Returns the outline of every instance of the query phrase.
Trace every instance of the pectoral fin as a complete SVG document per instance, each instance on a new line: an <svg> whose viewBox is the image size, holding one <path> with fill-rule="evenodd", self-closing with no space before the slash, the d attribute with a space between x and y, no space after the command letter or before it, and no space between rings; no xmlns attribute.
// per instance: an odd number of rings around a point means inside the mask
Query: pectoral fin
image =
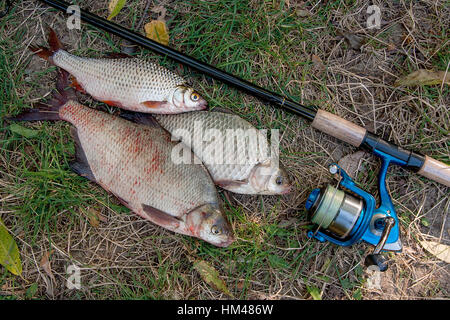
<svg viewBox="0 0 450 320"><path fill-rule="evenodd" d="M84 94L86 93L85 89L82 86L73 75L70 75L69 78L70 83L69 85L76 90Z"/></svg>
<svg viewBox="0 0 450 320"><path fill-rule="evenodd" d="M82 147L80 140L78 136L77 130L74 126L70 128L70 133L75 143L75 149L76 153L75 156L75 160L69 164L70 168L76 173L84 177L93 182L97 182L88 162L86 155Z"/></svg>
<svg viewBox="0 0 450 320"><path fill-rule="evenodd" d="M123 108L123 104L121 102L109 100L103 100L102 102L110 106L119 107L119 108Z"/></svg>
<svg viewBox="0 0 450 320"><path fill-rule="evenodd" d="M142 204L142 207L144 211L149 217L154 222L159 225L165 227L176 228L180 225L180 220L175 217L172 216L165 212L148 205Z"/></svg>
<svg viewBox="0 0 450 320"><path fill-rule="evenodd" d="M157 109L161 107L161 106L165 103L161 101L145 101L141 103L146 106L148 108L153 109Z"/></svg>
<svg viewBox="0 0 450 320"><path fill-rule="evenodd" d="M246 184L249 181L246 179L244 180L224 180L214 181L216 185L217 185L223 188L236 187Z"/></svg>

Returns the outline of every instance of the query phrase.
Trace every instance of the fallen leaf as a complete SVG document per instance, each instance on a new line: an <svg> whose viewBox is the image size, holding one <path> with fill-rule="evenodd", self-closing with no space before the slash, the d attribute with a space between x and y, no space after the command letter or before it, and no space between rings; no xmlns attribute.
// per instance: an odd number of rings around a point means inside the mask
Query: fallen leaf
<svg viewBox="0 0 450 320"><path fill-rule="evenodd" d="M295 9L295 12L297 16L302 18L310 16L311 14L308 10L300 9Z"/></svg>
<svg viewBox="0 0 450 320"><path fill-rule="evenodd" d="M365 153L364 151L357 151L357 152L347 155L342 158L338 161L338 165L352 178L356 177L357 170L358 172L360 162L363 157Z"/></svg>
<svg viewBox="0 0 450 320"><path fill-rule="evenodd" d="M124 6L126 2L126 0L110 0L108 8L110 13L108 17L107 16L107 20L110 20L116 16L117 16Z"/></svg>
<svg viewBox="0 0 450 320"><path fill-rule="evenodd" d="M443 82L450 85L450 74L443 71L436 71L430 70L420 69L405 76L398 79L394 84L394 86L409 86L430 85L439 85Z"/></svg>
<svg viewBox="0 0 450 320"><path fill-rule="evenodd" d="M414 40L409 34L407 35L403 35L403 41L408 44L410 44L415 41Z"/></svg>
<svg viewBox="0 0 450 320"><path fill-rule="evenodd" d="M347 32L342 34L349 44L352 49L356 50L360 50L361 46L364 44L365 40L363 37L350 33Z"/></svg>
<svg viewBox="0 0 450 320"><path fill-rule="evenodd" d="M33 298L36 294L38 290L38 285L37 283L33 283L26 291L26 297L29 299Z"/></svg>
<svg viewBox="0 0 450 320"><path fill-rule="evenodd" d="M18 247L16 243L4 225L2 220L0 218L0 264L4 266L10 272L15 275L21 275L22 271L22 266L19 252Z"/></svg>
<svg viewBox="0 0 450 320"><path fill-rule="evenodd" d="M46 251L43 255L40 262L40 266L45 272L48 276L48 277L42 275L43 280L44 280L46 287L46 292L49 296L54 297L54 284L56 280L52 272L51 265L49 258L53 251L51 250L50 252Z"/></svg>
<svg viewBox="0 0 450 320"><path fill-rule="evenodd" d="M51 265L49 258L53 251L51 250L50 252L46 251L42 257L40 262L40 266L46 273L49 276L54 280L55 280L55 278L52 272Z"/></svg>
<svg viewBox="0 0 450 320"><path fill-rule="evenodd" d="M445 262L450 263L450 246L433 241L420 241L421 244L426 250L437 258Z"/></svg>
<svg viewBox="0 0 450 320"><path fill-rule="evenodd" d="M315 68L319 71L323 71L325 68L325 67L321 58L318 56L314 54L312 54L311 59L313 63Z"/></svg>
<svg viewBox="0 0 450 320"><path fill-rule="evenodd" d="M100 221L105 222L106 218L102 216L100 212L97 210L93 208L89 208L89 210L87 211L89 222L93 228L98 228L100 224Z"/></svg>
<svg viewBox="0 0 450 320"><path fill-rule="evenodd" d="M280 228L287 228L293 225L297 222L297 220L296 218L292 218L287 220L285 219L280 221L280 222L277 226Z"/></svg>
<svg viewBox="0 0 450 320"><path fill-rule="evenodd" d="M396 50L396 45L393 43L389 43L387 47L387 50L390 51Z"/></svg>
<svg viewBox="0 0 450 320"><path fill-rule="evenodd" d="M223 279L220 278L220 274L215 268L205 261L201 260L195 261L193 266L199 273L202 278L207 284L233 298L233 296L227 287Z"/></svg>
<svg viewBox="0 0 450 320"><path fill-rule="evenodd" d="M169 43L169 32L167 27L164 21L160 20L153 20L145 25L144 27L147 38L148 38L164 45L168 45Z"/></svg>
<svg viewBox="0 0 450 320"><path fill-rule="evenodd" d="M312 286L312 287L307 286L307 290L310 294L314 300L320 300L322 299L320 290L316 287Z"/></svg>
<svg viewBox="0 0 450 320"><path fill-rule="evenodd" d="M242 291L245 287L245 280L239 280L239 281L236 286L236 288L240 291ZM247 283L247 289L249 289L251 285L251 283Z"/></svg>
<svg viewBox="0 0 450 320"><path fill-rule="evenodd" d="M26 128L20 125L16 124L12 124L8 127L10 131L25 137L28 138L32 138L38 135L39 133L39 131L34 130Z"/></svg>

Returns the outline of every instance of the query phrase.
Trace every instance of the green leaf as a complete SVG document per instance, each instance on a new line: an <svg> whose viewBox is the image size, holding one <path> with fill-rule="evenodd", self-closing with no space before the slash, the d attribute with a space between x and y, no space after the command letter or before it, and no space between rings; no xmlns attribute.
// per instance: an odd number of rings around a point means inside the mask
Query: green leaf
<svg viewBox="0 0 450 320"><path fill-rule="evenodd" d="M110 13L108 17L107 16L107 20L110 20L116 16L117 16L124 6L126 2L126 0L110 0L109 5L109 11Z"/></svg>
<svg viewBox="0 0 450 320"><path fill-rule="evenodd" d="M430 224L428 220L429 219L423 218L421 220L422 225L426 227L429 227Z"/></svg>
<svg viewBox="0 0 450 320"><path fill-rule="evenodd" d="M362 298L362 293L360 289L359 289L355 290L355 291L352 296L353 296L353 298L357 300L361 300Z"/></svg>
<svg viewBox="0 0 450 320"><path fill-rule="evenodd" d="M220 274L215 268L205 261L201 260L194 261L193 267L198 271L202 278L207 284L220 291L233 298L233 296L227 287L223 279L220 278Z"/></svg>
<svg viewBox="0 0 450 320"><path fill-rule="evenodd" d="M274 268L281 269L285 269L289 267L289 265L287 261L280 257L276 255L269 255L268 258L270 265Z"/></svg>
<svg viewBox="0 0 450 320"><path fill-rule="evenodd" d="M8 127L10 131L25 137L28 138L32 138L38 135L39 133L39 131L34 130L23 127L17 124L12 124Z"/></svg>
<svg viewBox="0 0 450 320"><path fill-rule="evenodd" d="M0 264L4 266L8 270L15 275L20 275L22 272L22 267L21 263L20 254L16 243L4 225L2 220L0 218Z"/></svg>
<svg viewBox="0 0 450 320"><path fill-rule="evenodd" d="M37 283L33 283L27 290L26 293L26 297L29 299L33 298L35 294L36 294L38 289L38 285Z"/></svg>
<svg viewBox="0 0 450 320"><path fill-rule="evenodd" d="M307 286L307 290L310 294L314 300L320 300L322 299L320 290L316 287L312 286L312 287Z"/></svg>

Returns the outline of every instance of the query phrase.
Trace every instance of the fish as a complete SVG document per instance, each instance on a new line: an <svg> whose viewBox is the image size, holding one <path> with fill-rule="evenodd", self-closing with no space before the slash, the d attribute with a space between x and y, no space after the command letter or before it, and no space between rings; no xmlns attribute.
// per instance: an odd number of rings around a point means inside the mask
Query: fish
<svg viewBox="0 0 450 320"><path fill-rule="evenodd" d="M171 151L175 142L171 141L170 134L157 123L138 124L117 116L85 106L74 100L75 95L68 90L64 90L68 75L64 71L57 83L58 92L48 104L36 104L34 108L8 119L12 121L64 120L72 124L71 132L75 145L76 152L75 159L69 166L73 171L97 184L117 197L121 203L143 218L174 232L189 236L196 237L219 247L228 247L234 240L233 231L221 206L215 186L207 170L202 164L178 165L171 160ZM191 152L188 148L185 152Z"/></svg>
<svg viewBox="0 0 450 320"><path fill-rule="evenodd" d="M237 115L221 108L216 108L212 111L200 111L174 115L152 115L128 112L122 112L120 116L138 123L144 123L150 118L156 119L160 125L172 134L173 140L179 140L191 148L194 153L205 165L216 185L234 193L260 195L276 195L289 193L292 189L290 179L286 169L266 152L258 153L262 141L268 146L267 137L251 124ZM231 131L239 135L254 131L257 143L252 143L250 139L245 145L228 148L222 146L226 144L226 135ZM206 146L202 141L210 141L209 148L213 149L218 145L223 151L217 160L214 156L207 158L211 153L205 152ZM216 132L223 145L218 144L218 140L212 139ZM250 158L250 151L257 151L256 156ZM201 125L201 130L196 129L197 125Z"/></svg>
<svg viewBox="0 0 450 320"><path fill-rule="evenodd" d="M110 54L108 58L90 58L82 57L71 54L64 49L54 30L50 28L48 41L49 47L31 45L30 50L42 58L70 73L71 86L81 92L89 94L95 99L109 105L132 111L137 111L145 113L166 114L173 114L206 109L207 103L181 76L161 66L151 62L116 53Z"/></svg>

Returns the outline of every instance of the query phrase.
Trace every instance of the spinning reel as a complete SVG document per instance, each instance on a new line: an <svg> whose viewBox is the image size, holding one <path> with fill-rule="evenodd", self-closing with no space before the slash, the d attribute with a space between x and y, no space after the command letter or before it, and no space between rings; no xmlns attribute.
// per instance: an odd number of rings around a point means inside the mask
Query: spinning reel
<svg viewBox="0 0 450 320"><path fill-rule="evenodd" d="M308 236L323 242L328 241L343 246L349 246L362 240L376 247L372 253L366 257L365 262L366 266L376 265L381 272L387 270L387 264L380 251L402 251L402 246L399 233L398 218L386 187L386 173L390 163L405 165L405 163L393 157L383 154L378 154L383 160L378 179L378 185L381 202L377 209L375 197L356 186L355 182L351 179L345 171L336 164L330 164L329 173L336 175L341 179L337 188L331 185L318 189L314 189L309 196L305 205L309 212L311 221L318 226L317 231L308 231Z"/></svg>

